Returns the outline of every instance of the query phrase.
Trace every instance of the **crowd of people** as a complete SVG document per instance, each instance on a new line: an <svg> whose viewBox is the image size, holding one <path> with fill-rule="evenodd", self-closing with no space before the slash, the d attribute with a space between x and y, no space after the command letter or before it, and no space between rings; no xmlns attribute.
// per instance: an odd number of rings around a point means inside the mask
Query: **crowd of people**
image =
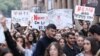
<svg viewBox="0 0 100 56"><path fill-rule="evenodd" d="M57 29L57 28L54 24L50 24L46 27L45 31L43 30L32 29L30 25L26 27L22 27L21 25L17 23L14 25L13 26L11 30L8 29L6 25L6 20L4 16L0 21L0 23L2 26L4 30L5 40L7 42L3 43L0 43L0 56L100 56L100 23L94 24L96 25L89 26L89 24L88 23L84 21L81 25L82 26L82 30L78 31L78 30L74 28L70 28L66 27L63 29Z"/></svg>

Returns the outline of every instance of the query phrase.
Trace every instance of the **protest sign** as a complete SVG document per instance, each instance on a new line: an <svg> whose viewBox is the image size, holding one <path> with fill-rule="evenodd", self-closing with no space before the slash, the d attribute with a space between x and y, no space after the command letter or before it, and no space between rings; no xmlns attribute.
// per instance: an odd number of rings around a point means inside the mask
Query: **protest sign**
<svg viewBox="0 0 100 56"><path fill-rule="evenodd" d="M44 30L45 28L49 23L48 19L48 15L45 13L33 13L32 16L32 24L31 24L33 29L34 28L41 30Z"/></svg>
<svg viewBox="0 0 100 56"><path fill-rule="evenodd" d="M95 8L91 7L81 6L76 6L75 8L74 15L74 19L78 19L83 20L93 21L94 16Z"/></svg>
<svg viewBox="0 0 100 56"><path fill-rule="evenodd" d="M51 24L52 23L56 25L58 29L62 29L66 27L72 27L73 22L72 19L72 9L54 9L56 10L52 10L48 12L49 17L48 15L48 17Z"/></svg>
<svg viewBox="0 0 100 56"><path fill-rule="evenodd" d="M28 10L12 10L11 17L12 15L12 22L13 24L18 23L22 26L27 26L30 19L30 11Z"/></svg>

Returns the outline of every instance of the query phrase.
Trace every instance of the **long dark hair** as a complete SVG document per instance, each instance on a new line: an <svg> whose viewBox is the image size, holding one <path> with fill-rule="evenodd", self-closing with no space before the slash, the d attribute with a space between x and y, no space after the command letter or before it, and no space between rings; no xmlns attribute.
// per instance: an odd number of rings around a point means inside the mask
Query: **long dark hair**
<svg viewBox="0 0 100 56"><path fill-rule="evenodd" d="M96 54L98 50L98 46L94 38L92 38L88 37L88 38L85 39L88 40L89 40L91 45L91 51L94 56Z"/></svg>
<svg viewBox="0 0 100 56"><path fill-rule="evenodd" d="M36 36L34 32L29 32L29 33L26 37L27 40L26 45L28 48L31 48L31 45L34 43L36 43ZM32 41L29 41L29 36L32 35L33 39Z"/></svg>
<svg viewBox="0 0 100 56"><path fill-rule="evenodd" d="M63 38L61 38L57 41L59 42L61 42L59 41L63 39L65 44L65 41L66 43L65 38L61 37Z"/></svg>
<svg viewBox="0 0 100 56"><path fill-rule="evenodd" d="M40 38L40 33L38 29L32 29L32 32L35 34L36 39L36 43ZM37 34L33 31L35 31L39 34L36 35Z"/></svg>
<svg viewBox="0 0 100 56"><path fill-rule="evenodd" d="M7 51L3 51L1 54L1 56L5 56L5 54L10 53L13 55L13 53L9 50L5 50Z"/></svg>
<svg viewBox="0 0 100 56"><path fill-rule="evenodd" d="M16 41L19 37L20 38L23 40L23 44L22 47L25 48L25 38L22 36L20 36L16 38Z"/></svg>
<svg viewBox="0 0 100 56"><path fill-rule="evenodd" d="M58 42L52 42L47 48L45 52L45 56L50 56L49 50L50 52L50 47L53 45L57 48L58 52L58 56L62 56L63 54L63 52Z"/></svg>
<svg viewBox="0 0 100 56"><path fill-rule="evenodd" d="M32 43L29 44L36 43L36 36L34 32L29 32L29 33L26 37L29 42L29 36L32 35L33 41L32 39Z"/></svg>

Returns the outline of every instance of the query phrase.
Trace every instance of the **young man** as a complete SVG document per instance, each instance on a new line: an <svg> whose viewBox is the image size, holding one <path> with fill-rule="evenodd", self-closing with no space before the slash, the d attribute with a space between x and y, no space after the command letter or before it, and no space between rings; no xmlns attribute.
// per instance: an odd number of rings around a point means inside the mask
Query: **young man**
<svg viewBox="0 0 100 56"><path fill-rule="evenodd" d="M87 22L83 22L82 27L82 28L79 33L81 35L87 37L88 36L88 32L89 26Z"/></svg>
<svg viewBox="0 0 100 56"><path fill-rule="evenodd" d="M94 38L98 41L100 42L100 23L99 23L95 25L93 25L91 26L89 30L89 31Z"/></svg>
<svg viewBox="0 0 100 56"><path fill-rule="evenodd" d="M46 29L46 31L45 36L38 41L36 46L36 50L34 51L33 56L44 56L45 50L51 42L56 41L54 38L56 34L56 26L53 24L49 24Z"/></svg>
<svg viewBox="0 0 100 56"><path fill-rule="evenodd" d="M100 50L100 23L99 23L95 25L93 25L91 26L89 30L89 32L92 34L90 35L94 37L94 38L98 43L98 47Z"/></svg>
<svg viewBox="0 0 100 56"><path fill-rule="evenodd" d="M83 50L84 40L84 37L83 36L79 36L76 40L78 51L80 54Z"/></svg>
<svg viewBox="0 0 100 56"><path fill-rule="evenodd" d="M66 43L63 50L66 55L69 56L76 56L74 55L78 54L78 50L75 45L75 34L71 32L68 32L66 35Z"/></svg>

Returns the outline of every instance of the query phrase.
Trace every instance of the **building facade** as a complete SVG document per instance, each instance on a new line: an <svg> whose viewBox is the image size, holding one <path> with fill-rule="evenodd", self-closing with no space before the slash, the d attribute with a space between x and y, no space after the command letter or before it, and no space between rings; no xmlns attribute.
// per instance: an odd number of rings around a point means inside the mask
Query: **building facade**
<svg viewBox="0 0 100 56"><path fill-rule="evenodd" d="M42 11L43 9L45 12L52 9L56 9L69 8L74 8L75 5L81 4L81 0L21 0L22 4L22 9L27 9L38 8Z"/></svg>
<svg viewBox="0 0 100 56"><path fill-rule="evenodd" d="M66 9L64 8L70 9L74 9L76 5L80 5L87 6L95 7L98 3L97 0L21 0L22 4L22 9L27 9L25 10L29 9L27 10L32 10L36 12L42 13L43 12L47 12L48 10L57 9L64 9L62 8ZM94 23L100 21L98 19L100 18L97 16L96 15L94 22Z"/></svg>

